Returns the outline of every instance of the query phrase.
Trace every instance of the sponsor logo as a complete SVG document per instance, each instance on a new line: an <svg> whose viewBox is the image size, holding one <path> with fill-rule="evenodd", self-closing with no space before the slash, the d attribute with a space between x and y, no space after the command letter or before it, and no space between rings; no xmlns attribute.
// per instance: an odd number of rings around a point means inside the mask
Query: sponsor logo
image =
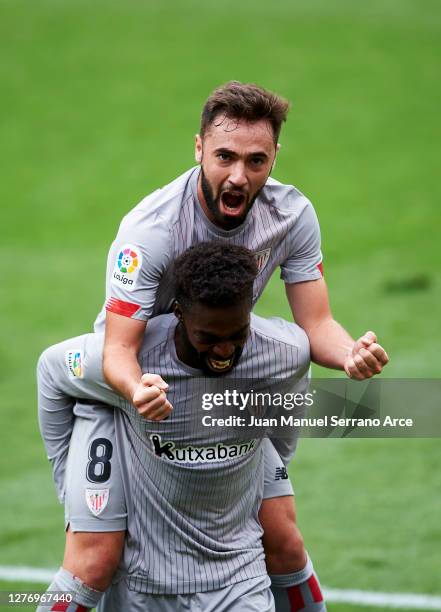
<svg viewBox="0 0 441 612"><path fill-rule="evenodd" d="M152 442L154 453L158 456L171 461L187 463L196 463L217 462L224 461L245 455L255 449L256 443L255 439L246 442L227 445L220 443L212 446L204 447L195 447L191 446L176 448L174 442L168 441L163 443L159 435L155 434L150 436Z"/></svg>
<svg viewBox="0 0 441 612"><path fill-rule="evenodd" d="M100 515L106 507L109 499L109 489L86 489L85 493L87 505L90 511L96 516Z"/></svg>
<svg viewBox="0 0 441 612"><path fill-rule="evenodd" d="M67 368L69 377L72 378L83 378L84 373L83 362L83 351L80 349L76 350L70 350L66 351L65 356L65 364Z"/></svg>
<svg viewBox="0 0 441 612"><path fill-rule="evenodd" d="M112 284L121 286L130 291L135 288L140 269L142 265L142 256L138 247L129 244L123 246L118 255L115 263L111 279Z"/></svg>
<svg viewBox="0 0 441 612"><path fill-rule="evenodd" d="M266 266L269 260L270 255L271 251L271 248L269 248L261 251L259 251L255 253L254 254L258 269L258 273L260 274Z"/></svg>
<svg viewBox="0 0 441 612"><path fill-rule="evenodd" d="M275 470L275 480L284 480L288 479L288 475L286 467L277 467Z"/></svg>
<svg viewBox="0 0 441 612"><path fill-rule="evenodd" d="M140 305L128 302L111 297L107 301L105 306L106 310L130 318L139 311L141 307Z"/></svg>

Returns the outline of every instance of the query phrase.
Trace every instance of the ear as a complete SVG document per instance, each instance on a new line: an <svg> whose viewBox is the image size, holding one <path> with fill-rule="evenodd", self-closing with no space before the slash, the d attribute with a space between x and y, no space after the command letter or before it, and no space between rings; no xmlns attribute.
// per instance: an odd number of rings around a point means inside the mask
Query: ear
<svg viewBox="0 0 441 612"><path fill-rule="evenodd" d="M195 139L195 159L198 164L202 163L202 140L199 134L196 134Z"/></svg>
<svg viewBox="0 0 441 612"><path fill-rule="evenodd" d="M183 320L183 316L182 309L179 303L177 302L175 302L174 308L173 313L174 311L174 314L179 321L181 321Z"/></svg>
<svg viewBox="0 0 441 612"><path fill-rule="evenodd" d="M278 143L276 146L276 152L271 169L271 171L275 168L277 159L277 155L280 149L281 145Z"/></svg>

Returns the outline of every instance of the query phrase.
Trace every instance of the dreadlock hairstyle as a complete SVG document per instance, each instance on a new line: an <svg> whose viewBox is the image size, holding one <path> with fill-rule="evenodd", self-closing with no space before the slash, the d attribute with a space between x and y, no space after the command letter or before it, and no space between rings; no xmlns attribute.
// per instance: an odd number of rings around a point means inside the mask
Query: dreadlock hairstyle
<svg viewBox="0 0 441 612"><path fill-rule="evenodd" d="M248 84L237 81L231 81L214 90L207 100L202 110L200 132L202 138L209 129L210 125L217 121L221 123L227 118L255 122L263 119L268 121L272 127L275 145L277 143L282 124L286 120L290 106L288 101L280 96L254 84Z"/></svg>
<svg viewBox="0 0 441 612"><path fill-rule="evenodd" d="M183 309L187 310L195 303L201 303L210 307L233 306L245 300L249 300L251 306L253 293L253 283L257 275L257 265L253 253L244 247L211 242L203 242L188 249L174 261L174 275L176 287L176 298Z"/></svg>

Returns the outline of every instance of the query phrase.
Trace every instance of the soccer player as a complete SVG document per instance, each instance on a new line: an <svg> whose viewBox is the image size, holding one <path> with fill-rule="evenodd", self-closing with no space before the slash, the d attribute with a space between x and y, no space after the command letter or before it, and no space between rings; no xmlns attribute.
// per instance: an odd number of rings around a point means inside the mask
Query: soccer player
<svg viewBox="0 0 441 612"><path fill-rule="evenodd" d="M258 515L265 487L291 499L292 490L288 479L276 480L295 451L297 432L293 429L289 438L273 440L284 464L268 440L255 439L256 432L227 427L217 428L201 427L201 399L210 387L210 381L222 379L224 389L235 390L246 380L247 389L306 393L310 361L308 340L304 331L293 323L250 315L257 266L253 253L242 247L205 242L186 251L174 264L176 299L174 313L153 318L137 357L143 372L155 371L169 381L168 395L175 406L168 420L145 420L133 405L107 386L102 375L103 334L89 334L49 348L39 360L40 418L44 424L47 412L64 414L63 405L78 397L77 414L82 416L71 440L68 478L77 482L67 487L66 516L74 524L100 522L99 513L91 519L89 506L112 508L106 519L119 521L121 508L113 508L108 485L112 472L121 470L127 502L128 532L124 550L123 571L101 601L99 608L108 612L143 610L158 612L186 610L257 612L274 610L261 540L262 531ZM292 602L312 610L324 610L318 583L309 560L304 587L288 590L280 604L290 611ZM97 605L99 597L63 569L51 584L51 590L72 592L85 606ZM93 409L102 412L98 440L85 422ZM58 452L53 430L44 438L49 455ZM264 462L272 467L274 476L264 484ZM103 401L121 408L114 411L89 403ZM114 425L120 466L113 453ZM99 488L93 483L95 473L101 476ZM73 367L69 355L77 356Z"/></svg>
<svg viewBox="0 0 441 612"><path fill-rule="evenodd" d="M174 296L171 268L174 259L190 246L206 240L246 246L254 252L260 270L254 284L254 302L258 299L273 271L280 266L293 316L309 337L312 360L325 366L345 370L349 376L361 379L379 373L387 361L387 356L371 331L356 341L333 319L329 306L326 286L323 278L319 227L313 207L306 197L294 187L282 184L269 177L279 149L278 140L281 127L287 116L289 104L283 99L257 86L230 82L212 93L203 107L200 132L196 139L195 155L199 166L188 171L168 185L147 197L125 217L109 253L105 307L97 319L95 330L106 331L103 368L106 380L146 418L163 419L173 410L166 392L168 381L157 381L157 390L143 380L137 357L145 333L149 333L148 319L170 309ZM295 511L291 502L281 497L263 501L261 515L268 566L273 575L291 575L304 570L307 561L301 536L295 524ZM83 560L79 565L80 576L87 583L102 589L112 572L124 534L116 532L103 535L68 533L67 558ZM68 410L64 418L70 426L72 417Z"/></svg>

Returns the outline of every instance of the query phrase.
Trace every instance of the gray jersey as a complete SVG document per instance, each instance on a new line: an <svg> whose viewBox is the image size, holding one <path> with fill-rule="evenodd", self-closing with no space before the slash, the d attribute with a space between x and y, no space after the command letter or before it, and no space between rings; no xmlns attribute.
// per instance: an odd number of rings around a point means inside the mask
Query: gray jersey
<svg viewBox="0 0 441 612"><path fill-rule="evenodd" d="M146 320L152 316L170 311L174 295L171 268L173 260L191 246L204 241L219 241L246 247L254 252L258 263L259 273L254 286L254 302L258 299L275 269L280 265L282 279L289 284L321 278L321 268L320 233L317 218L309 200L294 187L269 178L241 226L230 231L222 230L210 222L201 208L197 194L197 184L200 170L198 166L187 172L163 188L154 192L143 200L124 217L115 240L110 250L107 263L106 302L95 323L95 331L103 329L106 310L135 319Z"/></svg>
<svg viewBox="0 0 441 612"><path fill-rule="evenodd" d="M195 413L200 419L202 395L216 378L201 378L201 372L182 363L176 355L174 333L177 321L173 315L164 315L151 320L139 357L143 371L158 372L169 384L168 396L174 408L170 418L160 422L147 421L127 402L105 385L102 376L102 336L93 334L80 338L75 351L76 365L66 361L62 390L73 397L100 400L123 409L115 412L116 437L128 511L128 533L124 554L124 568L130 588L147 593L185 594L218 589L266 573L258 512L262 500L263 480L263 441L229 427L217 428L195 427ZM281 380L300 393L306 391L309 368L309 344L305 333L296 325L277 319L266 320L252 315L250 336L235 370L223 378L223 385L246 379L256 388L263 379L279 390ZM87 417L87 404L81 406Z"/></svg>

